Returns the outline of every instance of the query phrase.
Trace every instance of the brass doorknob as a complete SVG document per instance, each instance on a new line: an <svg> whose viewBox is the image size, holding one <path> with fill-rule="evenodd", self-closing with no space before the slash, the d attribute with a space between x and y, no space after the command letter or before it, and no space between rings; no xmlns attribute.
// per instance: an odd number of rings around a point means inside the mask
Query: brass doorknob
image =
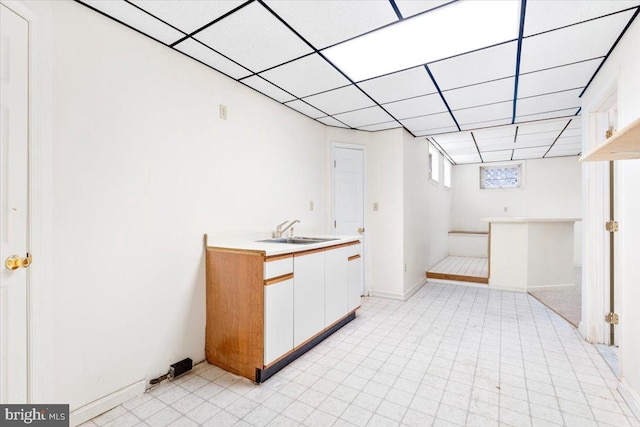
<svg viewBox="0 0 640 427"><path fill-rule="evenodd" d="M365 232L365 228L361 228L363 227L359 228L358 228L357 232L360 234L363 234Z"/></svg>
<svg viewBox="0 0 640 427"><path fill-rule="evenodd" d="M7 258L5 262L6 268L10 270L15 270L19 268L25 268L29 267L32 261L32 257L31 254L27 254L27 257L22 258L16 255L12 255Z"/></svg>

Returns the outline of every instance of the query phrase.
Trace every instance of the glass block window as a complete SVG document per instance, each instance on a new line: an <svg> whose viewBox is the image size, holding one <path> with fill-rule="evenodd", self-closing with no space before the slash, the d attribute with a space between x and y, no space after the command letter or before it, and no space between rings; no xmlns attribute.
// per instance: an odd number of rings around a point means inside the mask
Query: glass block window
<svg viewBox="0 0 640 427"><path fill-rule="evenodd" d="M480 170L480 187L483 189L510 188L519 188L521 185L521 165L481 167Z"/></svg>

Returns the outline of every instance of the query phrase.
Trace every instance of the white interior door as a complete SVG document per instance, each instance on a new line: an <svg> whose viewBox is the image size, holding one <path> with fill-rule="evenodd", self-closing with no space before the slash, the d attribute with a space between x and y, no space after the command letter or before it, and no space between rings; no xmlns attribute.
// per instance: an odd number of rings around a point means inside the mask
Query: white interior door
<svg viewBox="0 0 640 427"><path fill-rule="evenodd" d="M333 234L342 235L361 235L362 247L364 252L365 227L364 222L364 184L365 180L364 159L364 147L347 147L334 145L332 148L333 172ZM364 280L362 294L364 296Z"/></svg>
<svg viewBox="0 0 640 427"><path fill-rule="evenodd" d="M0 339L0 403L27 403L27 313L27 268L28 236L28 116L29 112L28 95L28 72L29 68L28 41L29 27L27 21L7 7L0 3L0 190L0 262ZM6 260L13 257L14 271L6 265Z"/></svg>

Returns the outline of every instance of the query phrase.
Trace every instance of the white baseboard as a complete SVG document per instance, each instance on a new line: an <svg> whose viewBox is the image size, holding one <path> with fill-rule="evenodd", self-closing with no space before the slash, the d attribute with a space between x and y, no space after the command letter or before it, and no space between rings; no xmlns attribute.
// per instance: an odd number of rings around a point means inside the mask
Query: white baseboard
<svg viewBox="0 0 640 427"><path fill-rule="evenodd" d="M578 331L582 338L588 341L587 329L586 325L584 321L580 321L578 327Z"/></svg>
<svg viewBox="0 0 640 427"><path fill-rule="evenodd" d="M387 298L392 299L400 300L404 300L404 294L399 294L397 293L380 290L370 289L369 294L371 295L370 296Z"/></svg>
<svg viewBox="0 0 640 427"><path fill-rule="evenodd" d="M576 287L576 285L574 284L551 284L553 285L548 285L530 286L526 289L529 291L534 291L552 289L557 288L572 287Z"/></svg>
<svg viewBox="0 0 640 427"><path fill-rule="evenodd" d="M421 288L427 282L427 278L425 277L416 282L411 288L404 292L404 300L407 300Z"/></svg>
<svg viewBox="0 0 640 427"><path fill-rule="evenodd" d="M427 282L430 283L437 283L451 285L457 285L471 287L486 289L489 289L488 285L474 282L467 282L451 280L431 278L429 278Z"/></svg>
<svg viewBox="0 0 640 427"><path fill-rule="evenodd" d="M640 396L630 385L625 378L621 378L620 382L619 380L618 390L624 399L636 416L636 417L640 418Z"/></svg>
<svg viewBox="0 0 640 427"><path fill-rule="evenodd" d="M146 386L146 380L141 380L124 388L72 411L70 415L70 426L74 427L87 421L145 392Z"/></svg>

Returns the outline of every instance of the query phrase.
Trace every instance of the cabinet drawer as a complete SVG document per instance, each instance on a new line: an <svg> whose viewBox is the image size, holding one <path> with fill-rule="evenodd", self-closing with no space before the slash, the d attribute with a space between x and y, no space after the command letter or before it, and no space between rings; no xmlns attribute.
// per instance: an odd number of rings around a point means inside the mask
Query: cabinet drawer
<svg viewBox="0 0 640 427"><path fill-rule="evenodd" d="M293 273L293 255L288 255L285 257L275 257L272 259L267 258L264 263L264 278L265 280L281 276L288 274Z"/></svg>

